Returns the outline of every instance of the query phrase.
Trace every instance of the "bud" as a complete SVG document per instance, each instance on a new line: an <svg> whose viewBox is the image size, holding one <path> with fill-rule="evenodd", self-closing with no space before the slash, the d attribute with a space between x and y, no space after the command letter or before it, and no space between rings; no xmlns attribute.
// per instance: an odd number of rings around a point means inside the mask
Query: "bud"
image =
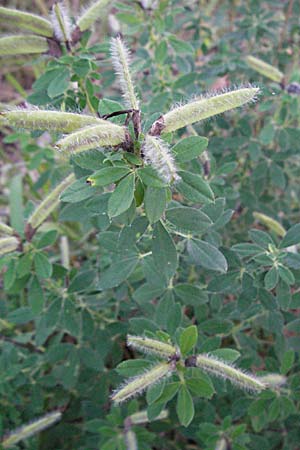
<svg viewBox="0 0 300 450"><path fill-rule="evenodd" d="M70 133L86 126L99 124L106 124L107 122L101 119L91 116L80 114L56 111L50 111L35 109L21 109L9 110L0 112L0 119L6 124L14 127L32 130L41 130L68 133Z"/></svg>
<svg viewBox="0 0 300 450"><path fill-rule="evenodd" d="M129 420L132 425L136 425L150 422L148 416L147 411L143 411L135 413L128 417ZM168 416L168 410L162 410L160 414L153 419L154 421L166 419Z"/></svg>
<svg viewBox="0 0 300 450"><path fill-rule="evenodd" d="M102 146L114 146L126 141L126 135L125 128L108 122L104 124L86 127L63 138L57 142L55 148L62 151L75 152L79 152Z"/></svg>
<svg viewBox="0 0 300 450"><path fill-rule="evenodd" d="M114 392L111 398L116 403L120 403L128 400L136 395L140 394L150 386L158 382L162 379L170 375L174 369L172 365L168 363L164 362L159 364L155 366L149 370L131 379L119 389Z"/></svg>
<svg viewBox="0 0 300 450"><path fill-rule="evenodd" d="M54 32L55 37L61 42L71 42L72 25L67 6L62 3L55 3L52 8L52 11L50 16Z"/></svg>
<svg viewBox="0 0 300 450"><path fill-rule="evenodd" d="M179 176L177 173L177 169L170 149L166 143L161 139L157 137L149 135L147 134L144 142L143 149L144 159L146 163L150 165L156 170L163 181L169 184L169 183L177 181L181 178Z"/></svg>
<svg viewBox="0 0 300 450"><path fill-rule="evenodd" d="M3 237L5 238L0 238L0 255L2 255L13 252L14 251L18 249L19 243L18 239L15 237Z"/></svg>
<svg viewBox="0 0 300 450"><path fill-rule="evenodd" d="M52 37L53 33L52 26L50 22L44 18L34 14L26 12L8 8L0 7L0 23L3 23L5 25L12 25L15 27L25 29L42 36L48 37Z"/></svg>
<svg viewBox="0 0 300 450"><path fill-rule="evenodd" d="M256 57L250 55L246 57L246 61L247 65L259 73L272 80L278 83L282 82L284 75L281 71L269 64Z"/></svg>
<svg viewBox="0 0 300 450"><path fill-rule="evenodd" d="M0 234L10 235L10 236L14 234L14 229L9 226L5 224L0 222Z"/></svg>
<svg viewBox="0 0 300 450"><path fill-rule="evenodd" d="M28 438L44 430L60 420L62 415L58 410L57 412L53 412L48 414L43 417L36 420L29 424L25 425L14 431L6 438L0 443L4 449L9 448L16 444L20 441Z"/></svg>
<svg viewBox="0 0 300 450"><path fill-rule="evenodd" d="M163 132L171 132L189 125L238 107L255 100L259 92L259 88L251 87L247 88L242 88L223 93L216 93L211 95L207 95L195 101L189 103L182 106L176 107L168 113L164 115L153 124L152 128L153 130L158 122Z"/></svg>
<svg viewBox="0 0 300 450"><path fill-rule="evenodd" d="M195 357L195 366L201 369L206 372L210 373L218 377L222 378L227 379L234 384L246 390L251 391L255 391L259 392L267 388L267 384L260 379L251 374L246 373L223 361L208 355L202 354Z"/></svg>
<svg viewBox="0 0 300 450"><path fill-rule="evenodd" d="M32 35L16 35L14 36L9 36L0 38L0 56L13 55L29 54L44 53L49 50L47 39L43 37Z"/></svg>
<svg viewBox="0 0 300 450"><path fill-rule="evenodd" d="M282 237L286 234L286 230L284 228L279 222L268 216L262 213L257 212L253 212L253 214L254 218L264 225L280 237Z"/></svg>
<svg viewBox="0 0 300 450"><path fill-rule="evenodd" d="M111 39L111 53L112 63L115 71L118 78L125 102L126 106L135 110L139 110L139 104L132 81L129 67L130 63L130 52L129 50L120 37Z"/></svg>
<svg viewBox="0 0 300 450"><path fill-rule="evenodd" d="M49 195L45 198L35 210L31 216L28 220L28 224L30 225L33 230L37 229L56 208L59 204L59 198L62 192L75 181L74 174L71 174L67 177L51 191Z"/></svg>
<svg viewBox="0 0 300 450"><path fill-rule="evenodd" d="M77 21L77 25L79 28L81 32L83 32L90 28L93 24L98 19L102 16L103 10L108 4L110 0L100 0L93 3L91 3L91 5L83 11L81 15L78 19Z"/></svg>
<svg viewBox="0 0 300 450"><path fill-rule="evenodd" d="M176 354L176 348L171 345L158 340L152 339L146 337L142 337L129 335L127 337L127 346L128 346L141 351L141 352L146 353L154 354L163 358L169 358Z"/></svg>

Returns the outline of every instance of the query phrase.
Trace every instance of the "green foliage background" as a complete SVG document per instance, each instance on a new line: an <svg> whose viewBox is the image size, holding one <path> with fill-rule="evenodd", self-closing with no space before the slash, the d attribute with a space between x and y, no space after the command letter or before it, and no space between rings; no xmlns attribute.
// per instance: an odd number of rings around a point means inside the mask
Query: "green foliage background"
<svg viewBox="0 0 300 450"><path fill-rule="evenodd" d="M71 156L70 161L59 157L53 146L60 136L54 133L28 132L3 125L1 220L11 225L23 239L23 249L1 257L3 285L0 307L0 426L2 435L57 408L63 412L60 423L12 448L28 449L133 450L126 441L126 417L146 409L153 422L132 426L140 449L299 450L300 435L299 426L300 381L299 370L300 326L299 184L300 168L299 93L288 93L288 85L300 82L299 68L300 4L292 1L196 1L192 2L161 0L148 9L145 2L117 1L110 5L94 31L85 32L71 54L65 48L61 57L29 56L26 62L3 60L5 82L11 89L10 105L26 101L39 107L67 111L107 114L124 109L109 57L109 37L114 34L106 15L112 14L133 53L132 67L141 104L144 131L174 104L212 90L253 83L263 91L257 102L167 136L183 180L169 188L155 174L140 168L141 160L123 152L96 149ZM111 405L110 394L126 378L142 372L155 360L126 347L126 334L146 335L179 344L183 330L194 324L197 328L196 342L186 344L187 354L211 352L243 369L261 374L278 373L287 377L285 385L253 395L194 369L185 369L183 381L174 376L120 407ZM61 195L61 204L29 242L24 236L24 224L37 205L72 168L78 180ZM117 187L114 195L111 186L90 187L85 180L95 172L113 166L137 168L136 182ZM285 76L281 86L249 68L244 56L252 54L280 69ZM154 420L164 407L169 411L168 419ZM271 222L255 213L263 213L277 222ZM111 120L124 124L124 115ZM26 7L9 2L5 6ZM27 8L39 13L36 5Z"/></svg>

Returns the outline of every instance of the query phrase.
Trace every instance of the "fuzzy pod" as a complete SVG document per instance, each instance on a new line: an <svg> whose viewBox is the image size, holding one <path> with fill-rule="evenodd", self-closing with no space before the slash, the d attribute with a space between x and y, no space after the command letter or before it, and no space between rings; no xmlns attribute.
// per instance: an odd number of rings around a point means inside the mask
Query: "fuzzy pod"
<svg viewBox="0 0 300 450"><path fill-rule="evenodd" d="M2 255L13 252L14 251L18 248L20 243L16 237L2 237L4 238L0 238L0 255Z"/></svg>
<svg viewBox="0 0 300 450"><path fill-rule="evenodd" d="M223 361L209 355L202 354L195 357L195 366L217 377L229 380L233 384L234 384L243 389L250 391L259 392L267 388L267 384L260 379L251 374L246 373Z"/></svg>
<svg viewBox="0 0 300 450"><path fill-rule="evenodd" d="M174 369L173 364L164 362L157 365L133 378L129 379L126 383L113 393L112 398L111 396L112 401L118 404L128 400L133 397L140 394L149 387L155 384L172 373Z"/></svg>
<svg viewBox="0 0 300 450"><path fill-rule="evenodd" d="M174 161L171 151L167 144L161 139L157 137L149 135L146 135L145 140L143 146L143 152L145 163L151 165L157 172L162 180L168 184L174 182L178 181L180 178L177 172L177 168Z"/></svg>
<svg viewBox="0 0 300 450"><path fill-rule="evenodd" d="M3 23L5 25L12 25L15 27L28 30L39 35L47 37L53 37L53 31L51 22L44 18L34 14L9 8L0 7L0 23Z"/></svg>
<svg viewBox="0 0 300 450"><path fill-rule="evenodd" d="M230 450L230 447L226 444L228 444L226 439L225 438L221 438L221 439L217 441L216 445L215 450Z"/></svg>
<svg viewBox="0 0 300 450"><path fill-rule="evenodd" d="M279 222L272 218L262 213L257 212L253 212L253 214L254 218L264 225L270 230L280 237L282 237L286 234L286 230L284 228Z"/></svg>
<svg viewBox="0 0 300 450"><path fill-rule="evenodd" d="M67 177L53 189L50 193L40 204L34 211L28 220L27 225L29 224L32 229L36 230L47 218L56 208L59 204L60 201L59 198L62 192L76 180L74 174L71 174Z"/></svg>
<svg viewBox="0 0 300 450"><path fill-rule="evenodd" d="M132 80L130 70L130 51L120 37L116 37L111 39L111 48L110 46L111 53L112 63L121 87L126 106L135 110L139 110L139 104L135 90Z"/></svg>
<svg viewBox="0 0 300 450"><path fill-rule="evenodd" d="M9 110L0 112L0 118L3 123L18 128L22 128L32 130L40 130L67 133L71 133L79 129L89 125L106 124L107 122L101 119L95 117L82 114L78 114L58 111L50 111L35 109L18 109L14 110Z"/></svg>
<svg viewBox="0 0 300 450"><path fill-rule="evenodd" d="M176 354L176 348L171 345L158 340L153 339L145 337L136 336L128 335L127 338L127 346L131 347L140 351L147 354L147 353L156 355L166 359L171 357Z"/></svg>
<svg viewBox="0 0 300 450"><path fill-rule="evenodd" d="M249 67L273 81L279 83L283 82L284 75L280 70L273 66L256 57L250 55L246 57L246 63L247 63Z"/></svg>
<svg viewBox="0 0 300 450"><path fill-rule="evenodd" d="M83 32L90 28L99 18L101 18L104 9L110 2L110 0L100 0L93 3L88 7L84 9L81 15L78 19L77 21L77 25L79 28L81 32Z"/></svg>
<svg viewBox="0 0 300 450"><path fill-rule="evenodd" d="M33 35L16 35L14 36L8 36L0 38L0 56L13 55L20 55L31 54L46 53L49 49L47 38Z"/></svg>
<svg viewBox="0 0 300 450"><path fill-rule="evenodd" d="M267 384L267 386L271 388L275 388L279 387L283 385L287 382L287 378L284 375L272 373L260 377L260 380Z"/></svg>
<svg viewBox="0 0 300 450"><path fill-rule="evenodd" d="M19 442L32 436L48 428L61 419L62 414L58 411L48 414L32 422L21 427L10 433L10 435L2 440L1 444L4 449L9 448L13 446Z"/></svg>
<svg viewBox="0 0 300 450"><path fill-rule="evenodd" d="M176 107L164 115L153 124L152 128L153 130L158 122L163 132L171 132L200 121L227 111L241 106L256 99L259 92L259 88L253 87L248 87L246 88L241 88L227 92L221 93L209 94L182 106Z"/></svg>
<svg viewBox="0 0 300 450"><path fill-rule="evenodd" d="M124 438L126 446L126 450L138 450L138 445L136 435L134 431L130 429L128 430L126 430L124 434Z"/></svg>
<svg viewBox="0 0 300 450"><path fill-rule="evenodd" d="M128 417L129 420L132 425L136 425L145 423L149 423L150 421L148 417L147 411L143 411L135 413ZM152 419L156 421L159 420L163 420L167 418L168 416L168 410L162 410L159 415L154 418L156 419Z"/></svg>
<svg viewBox="0 0 300 450"><path fill-rule="evenodd" d="M125 128L108 122L104 124L86 127L67 136L58 141L55 148L61 151L65 151L73 153L79 152L102 146L114 146L126 141L126 135Z"/></svg>
<svg viewBox="0 0 300 450"><path fill-rule="evenodd" d="M12 236L14 233L14 229L9 226L5 224L0 222L0 234L2 234Z"/></svg>
<svg viewBox="0 0 300 450"><path fill-rule="evenodd" d="M52 8L51 12L50 17L52 24L55 37L61 42L70 42L71 40L72 28L72 24L67 6L63 3L55 3Z"/></svg>

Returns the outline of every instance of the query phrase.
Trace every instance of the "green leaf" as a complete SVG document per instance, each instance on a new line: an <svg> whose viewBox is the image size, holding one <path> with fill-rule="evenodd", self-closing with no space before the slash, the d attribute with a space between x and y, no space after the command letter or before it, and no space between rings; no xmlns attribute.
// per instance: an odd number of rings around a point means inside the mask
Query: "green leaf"
<svg viewBox="0 0 300 450"><path fill-rule="evenodd" d="M158 403L166 404L168 402L175 396L178 391L180 384L179 382L172 382L165 385L162 393L158 399L155 401Z"/></svg>
<svg viewBox="0 0 300 450"><path fill-rule="evenodd" d="M86 177L84 177L77 180L70 186L66 189L63 192L60 197L60 200L63 202L70 203L74 203L82 201L94 195L95 193L95 189L88 184L86 182Z"/></svg>
<svg viewBox="0 0 300 450"><path fill-rule="evenodd" d="M50 230L42 235L39 240L37 244L36 248L39 249L53 245L55 243L57 236L57 230Z"/></svg>
<svg viewBox="0 0 300 450"><path fill-rule="evenodd" d="M40 313L43 309L44 305L44 299L43 290L37 277L33 277L28 288L28 298L29 304L33 313L36 314Z"/></svg>
<svg viewBox="0 0 300 450"><path fill-rule="evenodd" d="M188 241L188 246L187 246L190 257L194 264L201 266L207 269L221 272L225 273L228 267L227 262L223 254L215 247L208 243L204 241L198 240L193 239Z"/></svg>
<svg viewBox="0 0 300 450"><path fill-rule="evenodd" d="M187 427L191 422L194 416L194 406L193 401L191 395L189 391L185 385L182 385L180 388L177 399L177 402L176 409L179 421L183 426Z"/></svg>
<svg viewBox="0 0 300 450"><path fill-rule="evenodd" d="M287 268L287 267L280 264L278 267L278 271L279 275L282 280L283 281L289 285L293 285L295 282L295 278L293 274L290 269Z"/></svg>
<svg viewBox="0 0 300 450"><path fill-rule="evenodd" d="M266 274L264 278L264 284L266 289L268 290L272 290L277 284L279 279L279 275L277 267L273 266Z"/></svg>
<svg viewBox="0 0 300 450"><path fill-rule="evenodd" d="M184 171L180 171L179 173L181 180L176 186L177 190L185 197L192 202L197 203L208 203L214 201L214 194L209 185L203 178L199 175Z"/></svg>
<svg viewBox="0 0 300 450"><path fill-rule="evenodd" d="M238 253L241 257L245 257L259 254L263 253L263 249L259 246L255 244L247 243L239 243L241 244L236 244L231 247L232 250Z"/></svg>
<svg viewBox="0 0 300 450"><path fill-rule="evenodd" d="M48 87L47 92L50 98L54 98L62 94L68 89L70 76L69 70L66 68L59 70L57 76L53 78Z"/></svg>
<svg viewBox="0 0 300 450"><path fill-rule="evenodd" d="M208 299L208 295L207 294L204 290L197 286L190 284L186 283L182 283L180 284L176 284L174 287L174 291L177 296L183 301L183 303L187 305L198 306L202 304L207 303Z"/></svg>
<svg viewBox="0 0 300 450"><path fill-rule="evenodd" d="M96 274L96 272L92 270L87 270L89 271L84 271L77 274L72 280L68 289L68 293L79 292L84 291L90 289L93 284Z"/></svg>
<svg viewBox="0 0 300 450"><path fill-rule="evenodd" d="M166 216L167 220L171 222L179 230L189 232L195 234L200 234L207 230L212 224L211 219L207 215L200 211L194 208L188 207L176 207L166 210Z"/></svg>
<svg viewBox="0 0 300 450"><path fill-rule="evenodd" d="M279 246L279 248L285 248L290 246L295 245L300 243L300 223L299 223L297 224L296 224L289 229L283 238Z"/></svg>
<svg viewBox="0 0 300 450"><path fill-rule="evenodd" d="M289 350L284 353L281 363L280 372L285 375L290 371L293 366L295 359L295 353L293 350ZM299 329L300 331L300 326Z"/></svg>
<svg viewBox="0 0 300 450"><path fill-rule="evenodd" d="M208 139L204 137L198 136L192 136L185 138L180 141L172 148L172 152L174 153L176 161L180 163L187 162L201 155L208 145Z"/></svg>
<svg viewBox="0 0 300 450"><path fill-rule="evenodd" d="M154 227L152 242L152 253L155 264L158 270L162 273L169 279L175 274L178 265L177 254L176 248L172 239L170 235L164 226L161 222L157 222Z"/></svg>
<svg viewBox="0 0 300 450"><path fill-rule="evenodd" d="M105 99L100 99L98 106L98 111L102 117L102 115L105 115L110 114L114 112L123 110L124 108L124 106L120 103L113 100L104 98Z"/></svg>
<svg viewBox="0 0 300 450"><path fill-rule="evenodd" d="M167 50L168 50L166 42L162 40L156 48L155 51L155 61L159 64L161 65L163 63L167 56Z"/></svg>
<svg viewBox="0 0 300 450"><path fill-rule="evenodd" d="M108 216L113 217L118 216L129 209L133 201L134 197L134 187L135 177L133 173L122 180L120 182L111 196L108 202Z"/></svg>
<svg viewBox="0 0 300 450"><path fill-rule="evenodd" d="M43 253L36 253L34 256L34 264L36 273L39 278L50 278L52 273L52 265L49 260L47 256Z"/></svg>
<svg viewBox="0 0 300 450"><path fill-rule="evenodd" d="M100 281L97 286L98 289L103 290L109 289L117 286L120 284L130 276L136 267L138 263L139 259L137 255L132 255L126 256L120 256L119 260L112 263L109 268L104 271L100 276Z"/></svg>
<svg viewBox="0 0 300 450"><path fill-rule="evenodd" d="M148 187L146 190L144 202L145 206L145 211L150 224L157 222L161 217L165 210L167 201L166 190L167 189L161 188Z"/></svg>
<svg viewBox="0 0 300 450"><path fill-rule="evenodd" d="M151 366L151 362L144 359L135 359L133 360L129 360L121 362L116 368L116 370L119 374L120 375L124 377L132 377L139 373L143 372L145 370L150 366Z"/></svg>
<svg viewBox="0 0 300 450"><path fill-rule="evenodd" d="M215 391L213 386L211 382L208 381L203 378L198 377L196 378L192 378L186 379L186 384L189 390L190 391L191 391L193 395L210 399L214 395Z"/></svg>
<svg viewBox="0 0 300 450"><path fill-rule="evenodd" d="M130 173L130 169L126 167L120 167L116 166L114 167L106 167L94 173L92 174L94 175L89 176L87 181L90 182L93 187L104 186L108 185L117 181L124 177Z"/></svg>
<svg viewBox="0 0 300 450"><path fill-rule="evenodd" d="M227 348L221 348L223 349L218 349L211 352L210 353L211 355L216 356L216 357L226 361L233 362L235 361L241 356L239 352L233 349Z"/></svg>
<svg viewBox="0 0 300 450"><path fill-rule="evenodd" d="M141 180L146 186L151 187L161 188L166 186L166 184L160 177L157 172L153 168L148 166L141 169L138 169L137 173Z"/></svg>
<svg viewBox="0 0 300 450"><path fill-rule="evenodd" d="M182 332L179 339L179 344L181 352L182 355L185 356L194 348L197 342L198 336L198 331L196 325L192 325L190 326L184 330Z"/></svg>
<svg viewBox="0 0 300 450"><path fill-rule="evenodd" d="M193 55L195 51L193 47L190 43L180 39L173 35L169 35L168 38L171 46L172 46L176 53L180 53L185 54L183 55L189 54Z"/></svg>

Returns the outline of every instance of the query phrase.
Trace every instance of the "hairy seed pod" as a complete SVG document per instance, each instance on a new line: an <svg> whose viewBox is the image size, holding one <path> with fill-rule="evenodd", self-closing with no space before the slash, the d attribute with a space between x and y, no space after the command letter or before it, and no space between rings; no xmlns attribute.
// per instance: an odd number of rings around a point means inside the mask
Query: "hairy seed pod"
<svg viewBox="0 0 300 450"><path fill-rule="evenodd" d="M286 230L284 228L279 222L272 218L262 213L257 212L253 212L253 214L254 218L264 225L273 232L280 237L282 237L286 234Z"/></svg>
<svg viewBox="0 0 300 450"><path fill-rule="evenodd" d="M164 378L170 375L174 369L172 365L168 363L164 362L153 367L149 370L142 373L135 377L128 380L127 383L122 386L117 390L113 394L111 398L116 403L121 403L128 400L133 397L141 393L150 386L155 384Z"/></svg>
<svg viewBox="0 0 300 450"><path fill-rule="evenodd" d="M126 430L124 434L124 438L126 446L126 450L138 450L138 445L136 435L133 430L129 429L130 430Z"/></svg>
<svg viewBox="0 0 300 450"><path fill-rule="evenodd" d="M148 417L147 411L142 411L133 414L127 418L129 419L131 424L134 425L146 423L150 422L150 421ZM168 416L168 410L162 410L160 414L153 419L154 421L166 419Z"/></svg>
<svg viewBox="0 0 300 450"><path fill-rule="evenodd" d="M201 369L206 372L210 373L220 378L227 379L232 383L238 386L243 389L250 391L254 391L259 392L267 388L267 384L260 379L251 374L246 373L223 361L209 355L201 354L196 357L195 366Z"/></svg>
<svg viewBox="0 0 300 450"><path fill-rule="evenodd" d="M35 210L28 220L27 225L29 224L33 230L38 228L56 208L59 204L60 201L59 198L62 192L75 181L74 174L71 174L67 177L51 191L49 195L45 198Z"/></svg>
<svg viewBox="0 0 300 450"><path fill-rule="evenodd" d="M6 449L11 447L16 444L22 440L26 439L42 431L51 426L55 423L61 419L62 414L58 411L48 414L34 421L19 428L14 431L6 438L1 442L2 447Z"/></svg>
<svg viewBox="0 0 300 450"><path fill-rule="evenodd" d="M283 385L287 382L287 378L283 375L278 374L274 373L272 373L260 377L260 380L267 384L268 387L273 388L279 387Z"/></svg>
<svg viewBox="0 0 300 450"><path fill-rule="evenodd" d="M5 25L12 25L15 27L28 30L39 35L47 37L53 37L53 31L51 23L46 19L37 15L23 11L19 11L15 9L0 7L0 23L3 23Z"/></svg>
<svg viewBox="0 0 300 450"><path fill-rule="evenodd" d="M9 226L5 224L0 222L0 234L8 235L12 236L14 233L14 229Z"/></svg>
<svg viewBox="0 0 300 450"><path fill-rule="evenodd" d="M125 128L108 122L104 125L88 126L63 138L57 142L55 148L59 150L73 153L83 151L102 146L114 146L120 144L126 140Z"/></svg>
<svg viewBox="0 0 300 450"><path fill-rule="evenodd" d="M129 335L127 337L127 346L128 346L141 351L141 352L146 353L154 354L163 358L169 358L176 354L176 348L173 346L164 342L149 338Z"/></svg>
<svg viewBox="0 0 300 450"><path fill-rule="evenodd" d="M100 0L90 4L92 5L88 6L90 7L85 8L81 15L78 19L77 21L77 25L79 28L81 32L83 32L90 28L94 23L95 22L102 16L103 10L108 4L111 0Z"/></svg>
<svg viewBox="0 0 300 450"><path fill-rule="evenodd" d="M246 57L246 61L247 65L259 73L263 75L273 81L278 82L276 83L281 83L284 77L284 74L278 69L260 59L250 55Z"/></svg>
<svg viewBox="0 0 300 450"><path fill-rule="evenodd" d="M13 252L14 251L18 248L20 243L16 237L2 237L4 238L0 238L0 255L2 255Z"/></svg>
<svg viewBox="0 0 300 450"><path fill-rule="evenodd" d="M44 53L49 50L47 39L43 37L32 35L17 35L13 36L8 36L0 38L0 56L13 55L20 55L29 54Z"/></svg>
<svg viewBox="0 0 300 450"><path fill-rule="evenodd" d="M215 450L230 450L230 448L226 439L225 438L221 438L216 444Z"/></svg>
<svg viewBox="0 0 300 450"><path fill-rule="evenodd" d="M197 100L175 108L161 117L157 122L161 121L162 132L171 132L184 127L224 112L241 106L247 103L255 100L259 92L259 88L253 87L248 87L246 88L241 88L223 93L216 93L212 95L207 95ZM155 125L154 123L152 129Z"/></svg>
<svg viewBox="0 0 300 450"><path fill-rule="evenodd" d="M149 135L147 134L143 145L143 149L144 159L146 163L150 165L156 170L163 181L169 184L169 183L178 181L180 178L177 173L177 169L170 149L166 143L161 139L157 137Z"/></svg>
<svg viewBox="0 0 300 450"><path fill-rule="evenodd" d="M14 127L32 130L41 130L66 133L70 133L89 125L96 125L107 124L107 122L101 119L91 116L80 114L56 111L49 111L36 109L32 110L28 109L18 109L14 110L9 110L0 112L0 119L6 124Z"/></svg>
<svg viewBox="0 0 300 450"><path fill-rule="evenodd" d="M132 80L130 70L130 51L120 37L111 39L111 53L112 63L115 71L118 78L125 102L126 106L135 110L139 110L139 103L136 95L134 86Z"/></svg>
<svg viewBox="0 0 300 450"><path fill-rule="evenodd" d="M55 37L61 42L67 42L71 41L72 25L67 6L62 3L55 3L52 8L51 14L50 16L54 32Z"/></svg>

